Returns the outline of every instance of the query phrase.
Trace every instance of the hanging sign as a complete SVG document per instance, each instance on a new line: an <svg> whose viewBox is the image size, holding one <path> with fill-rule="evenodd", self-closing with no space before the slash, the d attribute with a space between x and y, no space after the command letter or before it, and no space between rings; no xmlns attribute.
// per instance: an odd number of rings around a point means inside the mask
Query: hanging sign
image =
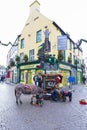
<svg viewBox="0 0 87 130"><path fill-rule="evenodd" d="M67 36L65 35L61 36L58 36L57 39L57 50L67 50Z"/></svg>

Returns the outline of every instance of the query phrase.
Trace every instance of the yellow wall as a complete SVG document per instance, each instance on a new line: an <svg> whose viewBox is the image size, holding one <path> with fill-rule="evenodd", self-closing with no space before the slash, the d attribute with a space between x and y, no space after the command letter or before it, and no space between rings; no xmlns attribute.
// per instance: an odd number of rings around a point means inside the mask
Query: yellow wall
<svg viewBox="0 0 87 130"><path fill-rule="evenodd" d="M40 5L37 1L36 4L32 7L31 5L30 8L30 14L28 18L22 31L21 36L19 39L18 55L23 52L23 53L28 55L29 57L29 50L34 49L35 49L35 60L37 59L38 47L40 44L44 43L45 35L44 37L44 32L46 29L45 27L46 25L50 32L49 39L49 40L51 43L51 52L49 53L54 54L55 54L57 58L58 53L57 48L57 36L60 36L61 34L60 30L59 30L53 25L51 20L50 20L46 17L40 13L41 12L34 9L38 9L39 11L39 7ZM40 30L42 30L42 41L38 43L36 43L36 32ZM69 48L70 41L69 39L67 40L68 48L66 51L66 59L67 61L70 52L71 52L73 56L74 54L73 49L72 52ZM23 37L25 40L24 48L22 49L20 49L20 42ZM80 53L80 57L82 60L82 53Z"/></svg>

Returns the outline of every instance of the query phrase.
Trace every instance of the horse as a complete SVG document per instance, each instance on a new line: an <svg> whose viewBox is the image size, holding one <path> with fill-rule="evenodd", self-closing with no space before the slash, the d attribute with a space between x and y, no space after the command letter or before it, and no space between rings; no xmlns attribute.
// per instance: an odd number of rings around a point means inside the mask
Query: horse
<svg viewBox="0 0 87 130"><path fill-rule="evenodd" d="M36 94L43 93L43 89L39 87L38 87L34 84L29 84L31 85L25 84L17 84L15 88L15 92L16 102L17 104L21 103L20 104L24 103L21 101L21 95L24 94Z"/></svg>

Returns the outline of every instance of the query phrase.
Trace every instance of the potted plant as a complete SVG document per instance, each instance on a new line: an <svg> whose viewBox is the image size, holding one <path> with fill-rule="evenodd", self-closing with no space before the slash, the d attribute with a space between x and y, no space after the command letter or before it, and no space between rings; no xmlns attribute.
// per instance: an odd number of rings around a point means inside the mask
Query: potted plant
<svg viewBox="0 0 87 130"><path fill-rule="evenodd" d="M20 56L17 55L16 58L16 62L19 63L20 61Z"/></svg>
<svg viewBox="0 0 87 130"><path fill-rule="evenodd" d="M23 59L26 63L28 60L28 56L25 54L23 58Z"/></svg>
<svg viewBox="0 0 87 130"><path fill-rule="evenodd" d="M72 61L70 57L68 57L68 62L71 63Z"/></svg>
<svg viewBox="0 0 87 130"><path fill-rule="evenodd" d="M79 62L78 60L75 60L75 63L76 65L80 63Z"/></svg>
<svg viewBox="0 0 87 130"><path fill-rule="evenodd" d="M12 58L10 61L10 65L11 67L15 66L15 62Z"/></svg>

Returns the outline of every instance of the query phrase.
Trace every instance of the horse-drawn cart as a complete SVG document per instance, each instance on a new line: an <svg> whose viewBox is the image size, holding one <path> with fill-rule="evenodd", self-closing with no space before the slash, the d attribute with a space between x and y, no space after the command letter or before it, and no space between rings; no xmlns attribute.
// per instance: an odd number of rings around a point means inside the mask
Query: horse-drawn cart
<svg viewBox="0 0 87 130"><path fill-rule="evenodd" d="M63 82L62 81L62 76L59 74L42 74L43 82L43 86L44 90L48 91L52 90L52 88L56 82L59 83Z"/></svg>
<svg viewBox="0 0 87 130"><path fill-rule="evenodd" d="M70 102L72 99L72 93L71 92L67 90L66 92L65 88L67 87L59 88L59 84L62 83L62 75L60 74L53 74L55 75L49 74L44 74L42 75L43 79L44 89L46 93L45 98L46 99L50 99L50 96L52 99L52 96L55 97L59 95L58 99L60 96L64 102L66 99L66 97L68 97ZM55 94L56 92L56 96L52 94Z"/></svg>

